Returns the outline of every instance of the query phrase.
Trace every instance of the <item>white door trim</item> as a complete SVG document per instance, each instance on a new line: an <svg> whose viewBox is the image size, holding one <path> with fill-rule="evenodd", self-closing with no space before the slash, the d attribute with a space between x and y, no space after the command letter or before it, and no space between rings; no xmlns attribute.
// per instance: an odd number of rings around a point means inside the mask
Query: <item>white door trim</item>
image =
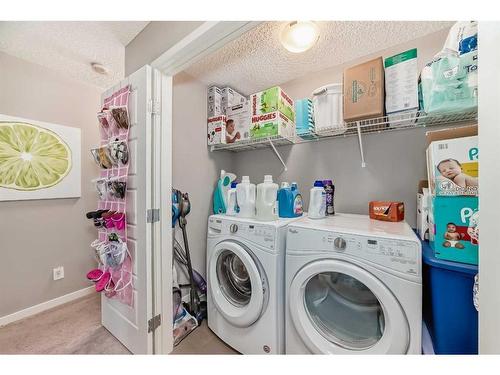
<svg viewBox="0 0 500 375"><path fill-rule="evenodd" d="M161 71L165 74L172 76L182 71L199 59L208 54L217 50L227 43L235 39L256 26L261 23L256 21L207 21L193 31L165 52L152 62L151 66Z"/></svg>

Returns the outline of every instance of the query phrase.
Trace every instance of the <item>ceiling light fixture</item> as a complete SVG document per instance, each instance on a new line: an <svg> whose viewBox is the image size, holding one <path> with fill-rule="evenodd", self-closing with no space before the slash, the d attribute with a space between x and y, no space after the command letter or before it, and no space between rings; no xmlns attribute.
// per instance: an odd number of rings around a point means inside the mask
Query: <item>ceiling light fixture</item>
<svg viewBox="0 0 500 375"><path fill-rule="evenodd" d="M313 21L294 21L285 25L280 34L280 40L283 46L289 51L295 53L301 53L311 48L317 41L319 37L319 28Z"/></svg>
<svg viewBox="0 0 500 375"><path fill-rule="evenodd" d="M103 65L99 63L93 62L91 65L93 71L99 74L104 75L108 74L109 71L108 68Z"/></svg>

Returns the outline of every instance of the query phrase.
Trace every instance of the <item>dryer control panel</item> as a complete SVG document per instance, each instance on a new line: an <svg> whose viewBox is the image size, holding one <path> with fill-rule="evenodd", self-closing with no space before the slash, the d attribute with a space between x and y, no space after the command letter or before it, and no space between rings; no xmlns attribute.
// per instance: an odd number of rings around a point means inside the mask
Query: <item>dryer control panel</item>
<svg viewBox="0 0 500 375"><path fill-rule="evenodd" d="M397 271L416 276L420 276L421 272L421 246L417 239L413 241L379 237L330 232L297 228L289 228L288 234L287 243L293 252L320 251L341 253L356 258L360 258Z"/></svg>
<svg viewBox="0 0 500 375"><path fill-rule="evenodd" d="M209 220L209 233L230 237L234 237L236 239L244 239L250 242L255 243L268 249L274 251L276 244L277 228L268 225L256 224L211 218Z"/></svg>

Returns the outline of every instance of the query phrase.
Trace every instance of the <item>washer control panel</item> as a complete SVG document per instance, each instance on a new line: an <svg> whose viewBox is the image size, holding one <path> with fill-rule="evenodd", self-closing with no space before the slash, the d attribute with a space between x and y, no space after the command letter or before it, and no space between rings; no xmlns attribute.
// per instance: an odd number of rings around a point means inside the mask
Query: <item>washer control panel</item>
<svg viewBox="0 0 500 375"><path fill-rule="evenodd" d="M411 275L420 276L421 272L421 247L417 238L415 241L381 237L375 237L362 235L330 232L297 228L289 228L287 240L287 244L291 244L291 251L299 251L304 252L308 250L340 253L372 262L391 269Z"/></svg>
<svg viewBox="0 0 500 375"><path fill-rule="evenodd" d="M258 224L253 224L242 222L229 221L213 218L209 218L209 233L224 235L231 237L245 239L251 242L256 243L269 249L274 250L276 245L277 229L273 226Z"/></svg>

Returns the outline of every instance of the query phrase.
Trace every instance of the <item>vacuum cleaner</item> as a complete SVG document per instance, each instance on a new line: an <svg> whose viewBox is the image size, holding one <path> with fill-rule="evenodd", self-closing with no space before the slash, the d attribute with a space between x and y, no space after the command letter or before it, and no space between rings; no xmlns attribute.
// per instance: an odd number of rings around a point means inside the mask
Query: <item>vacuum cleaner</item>
<svg viewBox="0 0 500 375"><path fill-rule="evenodd" d="M174 235L174 257L175 261L186 269L189 280L189 284L181 284L173 289L174 301L174 346L178 343L200 324L202 320L206 318L207 311L206 302L200 300L200 294L205 294L207 286L205 280L197 271L192 268L189 245L187 235L187 222L186 217L191 210L191 206L188 193L182 193L180 190L172 189L172 228L175 228L177 221L182 232L184 247L175 239L175 232ZM180 297L182 288L189 288L189 304L183 304ZM195 318L194 322L189 318Z"/></svg>

